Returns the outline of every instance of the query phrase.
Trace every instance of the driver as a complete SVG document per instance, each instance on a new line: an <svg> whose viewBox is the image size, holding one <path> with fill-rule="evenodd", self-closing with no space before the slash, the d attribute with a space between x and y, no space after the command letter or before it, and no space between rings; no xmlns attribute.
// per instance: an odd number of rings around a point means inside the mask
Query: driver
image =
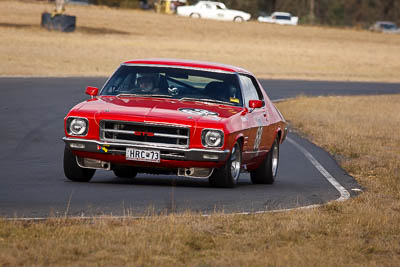
<svg viewBox="0 0 400 267"><path fill-rule="evenodd" d="M140 90L141 92L148 93L158 93L159 91L159 89L155 86L158 84L157 79L157 74L153 73L138 73L137 76L136 80L137 86Z"/></svg>

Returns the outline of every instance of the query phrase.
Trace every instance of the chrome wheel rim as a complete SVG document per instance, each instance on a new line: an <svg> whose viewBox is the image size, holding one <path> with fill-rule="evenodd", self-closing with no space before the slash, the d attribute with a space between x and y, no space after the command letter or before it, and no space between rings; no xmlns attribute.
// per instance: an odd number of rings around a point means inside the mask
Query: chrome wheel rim
<svg viewBox="0 0 400 267"><path fill-rule="evenodd" d="M279 153L279 149L277 144L274 144L273 150L272 153L272 173L275 178L277 172L278 166Z"/></svg>
<svg viewBox="0 0 400 267"><path fill-rule="evenodd" d="M240 173L241 157L240 153L240 149L238 149L239 144L235 144L235 146L233 147L230 159L231 163L231 175L234 181L237 181L239 177Z"/></svg>

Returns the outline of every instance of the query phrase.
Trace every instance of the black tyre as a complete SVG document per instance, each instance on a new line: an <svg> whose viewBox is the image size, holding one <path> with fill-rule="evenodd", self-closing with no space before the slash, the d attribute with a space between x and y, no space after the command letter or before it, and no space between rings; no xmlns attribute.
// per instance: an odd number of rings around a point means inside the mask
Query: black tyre
<svg viewBox="0 0 400 267"><path fill-rule="evenodd" d="M213 186L218 187L222 187L231 188L235 187L239 179L241 167L242 157L242 152L241 143L237 142L234 146L232 150L231 154L228 160L224 166L218 169L215 169L212 175L209 179L209 183Z"/></svg>
<svg viewBox="0 0 400 267"><path fill-rule="evenodd" d="M278 136L274 141L274 142L270 150L265 158L258 168L255 170L250 172L250 174L251 180L253 184L272 184L274 183L278 168L279 160L279 141Z"/></svg>
<svg viewBox="0 0 400 267"><path fill-rule="evenodd" d="M118 167L114 169L113 168L114 175L120 178L128 178L132 179L136 177L137 173L137 172L134 167L128 167L122 166L124 167Z"/></svg>
<svg viewBox="0 0 400 267"><path fill-rule="evenodd" d="M82 168L77 164L76 157L68 147L65 147L64 152L64 159L63 163L64 169L64 173L67 178L72 181L82 182L86 182L90 181L94 174L96 170L92 169Z"/></svg>

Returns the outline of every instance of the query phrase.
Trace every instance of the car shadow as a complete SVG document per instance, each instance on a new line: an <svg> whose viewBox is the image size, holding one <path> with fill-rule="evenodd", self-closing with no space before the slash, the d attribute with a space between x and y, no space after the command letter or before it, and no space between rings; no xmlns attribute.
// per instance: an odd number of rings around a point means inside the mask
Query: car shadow
<svg viewBox="0 0 400 267"><path fill-rule="evenodd" d="M145 186L154 186L177 187L182 187L205 188L215 188L209 185L208 179L204 178L190 178L174 176L171 175L145 176L140 175L134 179L130 178L126 178L108 177L103 176L98 178L94 177L94 179L89 183L98 184L128 185ZM238 183L239 187L251 185L250 181L243 180Z"/></svg>
<svg viewBox="0 0 400 267"><path fill-rule="evenodd" d="M81 26L78 25L76 28L76 32L93 35L115 34L122 35L128 35L132 34L130 32L113 29L109 28L101 27L97 28L93 27ZM0 28L24 29L41 29L40 25L33 24L13 23L8 23L0 22Z"/></svg>
<svg viewBox="0 0 400 267"><path fill-rule="evenodd" d="M10 23L6 23L2 22L1 24L0 22L0 28L2 27L6 28L21 29L28 28L32 28L37 27L38 29L38 26L33 24L24 24Z"/></svg>

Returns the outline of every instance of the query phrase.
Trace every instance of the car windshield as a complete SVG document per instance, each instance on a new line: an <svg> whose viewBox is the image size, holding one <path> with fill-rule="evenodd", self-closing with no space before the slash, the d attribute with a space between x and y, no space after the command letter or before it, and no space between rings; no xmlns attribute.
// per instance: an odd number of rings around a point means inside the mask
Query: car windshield
<svg viewBox="0 0 400 267"><path fill-rule="evenodd" d="M277 18L275 19L286 20L291 20L290 16L285 16L279 15L275 17Z"/></svg>
<svg viewBox="0 0 400 267"><path fill-rule="evenodd" d="M396 29L398 27L394 24L390 23L382 23L381 26L383 29L390 30Z"/></svg>
<svg viewBox="0 0 400 267"><path fill-rule="evenodd" d="M216 72L182 68L160 67L130 66L122 65L113 75L105 85L100 94L104 96L137 97L161 97L177 99L184 101L196 101L216 103L238 106L243 106L242 95L237 74L232 73Z"/></svg>

